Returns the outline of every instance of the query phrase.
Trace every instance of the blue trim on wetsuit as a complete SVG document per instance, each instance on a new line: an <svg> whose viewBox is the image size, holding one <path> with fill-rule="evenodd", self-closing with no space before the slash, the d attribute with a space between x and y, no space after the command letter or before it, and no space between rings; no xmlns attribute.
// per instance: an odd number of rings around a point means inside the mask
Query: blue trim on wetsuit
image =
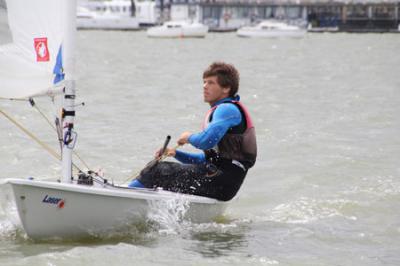
<svg viewBox="0 0 400 266"><path fill-rule="evenodd" d="M238 107L233 104L228 104L232 101L239 101L241 97L237 96L233 98L229 97L225 98L215 103L212 107L218 106L214 111L212 116L212 120L202 132L197 133L193 134L189 137L188 142L193 146L197 148L202 150L206 150L215 147L226 133L229 129L240 124L242 119L241 113ZM177 149L175 158L183 163L196 164L205 163L206 161L204 153L191 153L179 151Z"/></svg>
<svg viewBox="0 0 400 266"><path fill-rule="evenodd" d="M203 153L193 153L185 152L178 150L176 150L176 152L175 159L176 159L181 162L187 164L198 164L205 163L206 161L205 154Z"/></svg>
<svg viewBox="0 0 400 266"><path fill-rule="evenodd" d="M128 187L133 188L144 188L144 186L139 180L135 179L131 181L128 185Z"/></svg>

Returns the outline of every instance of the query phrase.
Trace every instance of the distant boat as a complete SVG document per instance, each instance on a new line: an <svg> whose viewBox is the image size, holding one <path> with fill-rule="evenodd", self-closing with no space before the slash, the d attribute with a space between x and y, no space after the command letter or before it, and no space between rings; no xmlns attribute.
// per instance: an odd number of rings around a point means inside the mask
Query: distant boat
<svg viewBox="0 0 400 266"><path fill-rule="evenodd" d="M147 31L147 37L166 38L182 38L193 37L204 38L208 31L208 26L200 23L192 23L185 21L171 21L163 23L163 25L150 28Z"/></svg>
<svg viewBox="0 0 400 266"><path fill-rule="evenodd" d="M237 35L240 37L261 37L272 38L289 37L300 38L304 36L306 32L306 29L303 29L297 26L291 25L281 22L267 20L269 21L263 21L255 26L249 26L243 27L237 30Z"/></svg>
<svg viewBox="0 0 400 266"><path fill-rule="evenodd" d="M130 16L132 15L131 11L132 7L130 1L111 1L107 2L103 2L97 3L95 11L88 8L80 5L77 9L77 29L98 29L121 30L135 30L139 29L139 20L134 16Z"/></svg>

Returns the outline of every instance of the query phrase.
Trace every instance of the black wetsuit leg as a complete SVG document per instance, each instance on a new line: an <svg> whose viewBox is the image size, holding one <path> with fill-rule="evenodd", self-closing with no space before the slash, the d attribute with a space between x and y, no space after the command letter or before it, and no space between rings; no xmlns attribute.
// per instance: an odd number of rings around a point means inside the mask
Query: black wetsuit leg
<svg viewBox="0 0 400 266"><path fill-rule="evenodd" d="M234 197L239 189L247 173L245 170L229 162L221 163L218 167L208 164L183 164L171 162L160 162L149 169L145 169L140 173L139 181L147 188L152 188L161 187L166 190L176 192L209 197L224 201L228 201Z"/></svg>

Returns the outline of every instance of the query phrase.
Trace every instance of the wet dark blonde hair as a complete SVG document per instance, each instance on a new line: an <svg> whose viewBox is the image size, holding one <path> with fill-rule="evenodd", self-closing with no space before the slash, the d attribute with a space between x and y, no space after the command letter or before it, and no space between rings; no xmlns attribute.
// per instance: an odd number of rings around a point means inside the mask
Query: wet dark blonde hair
<svg viewBox="0 0 400 266"><path fill-rule="evenodd" d="M217 77L217 81L220 86L224 88L230 88L229 96L231 97L235 96L238 91L239 87L239 74L237 70L232 64L228 64L223 62L214 62L204 71L203 75L203 79L208 77L215 76Z"/></svg>

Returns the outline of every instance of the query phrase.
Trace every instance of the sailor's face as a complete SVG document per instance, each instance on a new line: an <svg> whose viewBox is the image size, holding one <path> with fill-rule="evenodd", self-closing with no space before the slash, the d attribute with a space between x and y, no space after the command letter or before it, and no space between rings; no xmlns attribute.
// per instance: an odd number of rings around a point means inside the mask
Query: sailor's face
<svg viewBox="0 0 400 266"><path fill-rule="evenodd" d="M217 76L211 76L203 79L203 91L204 101L212 105L218 101L225 98L229 96L229 88L224 88L219 85L217 80Z"/></svg>

